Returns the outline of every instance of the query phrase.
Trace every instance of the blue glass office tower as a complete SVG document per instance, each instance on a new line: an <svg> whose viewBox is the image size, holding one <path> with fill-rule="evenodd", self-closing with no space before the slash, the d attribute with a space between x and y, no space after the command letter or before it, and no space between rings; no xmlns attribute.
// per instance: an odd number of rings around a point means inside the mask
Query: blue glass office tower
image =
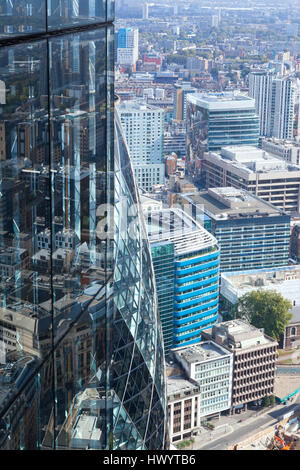
<svg viewBox="0 0 300 470"><path fill-rule="evenodd" d="M207 328L211 328L218 320L219 290L219 259L220 255L217 240L186 213L178 209L165 209L148 213L148 232L150 241L158 293L165 289L170 297L170 285L173 281L173 302L165 303L165 297L158 297L158 302L166 348L166 353L172 348L182 347L201 341L201 331ZM170 260L173 255L173 273L170 269ZM166 257L166 250L169 250L168 257ZM171 253L170 246L174 249Z"/></svg>
<svg viewBox="0 0 300 470"><path fill-rule="evenodd" d="M163 349L157 315L156 295L149 247L141 217L135 184L126 147L117 121L114 129L113 54L113 1L89 0L13 1L0 1L0 350L0 449L163 449L165 436L165 387L163 367Z"/></svg>
<svg viewBox="0 0 300 470"><path fill-rule="evenodd" d="M195 179L195 182L203 183L200 176L201 170L201 161L205 152L220 150L223 146L238 145L249 145L258 146L259 132L259 119L255 112L255 100L237 92L225 92L223 93L195 93L187 96L187 135L186 170L189 175Z"/></svg>

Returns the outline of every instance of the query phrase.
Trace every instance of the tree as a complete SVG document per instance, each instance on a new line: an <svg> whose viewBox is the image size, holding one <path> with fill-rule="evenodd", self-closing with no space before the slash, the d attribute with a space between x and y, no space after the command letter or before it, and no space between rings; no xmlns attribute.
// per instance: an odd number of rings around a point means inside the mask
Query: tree
<svg viewBox="0 0 300 470"><path fill-rule="evenodd" d="M290 311L292 308L292 304L279 293L273 290L269 291L259 289L246 294L239 299L237 303L233 308L232 313L233 318L239 318L247 320L249 323L258 328L264 328L265 333L278 341L280 340L280 336L284 334L286 326L287 326L292 318Z"/></svg>

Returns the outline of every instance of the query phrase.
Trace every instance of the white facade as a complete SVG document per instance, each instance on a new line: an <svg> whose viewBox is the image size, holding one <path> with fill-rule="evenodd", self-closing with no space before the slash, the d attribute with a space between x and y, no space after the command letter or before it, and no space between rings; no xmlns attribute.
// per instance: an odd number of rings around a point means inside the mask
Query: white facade
<svg viewBox="0 0 300 470"><path fill-rule="evenodd" d="M260 118L260 135L265 136L283 139L293 139L293 127L296 89L294 81L288 78L282 78L270 71L261 71L259 72L250 73L249 78L249 96L255 99L256 111Z"/></svg>
<svg viewBox="0 0 300 470"><path fill-rule="evenodd" d="M233 354L224 348L210 341L206 341L174 352L177 360L184 369L189 378L199 383L201 395L199 413L201 418L220 413L231 408L232 392L233 356Z"/></svg>
<svg viewBox="0 0 300 470"><path fill-rule="evenodd" d="M165 175L164 156L164 111L157 107L148 105L138 101L125 101L120 104L118 108L123 129L129 149L130 156L133 166L138 187L146 191L151 191L153 186L164 184Z"/></svg>

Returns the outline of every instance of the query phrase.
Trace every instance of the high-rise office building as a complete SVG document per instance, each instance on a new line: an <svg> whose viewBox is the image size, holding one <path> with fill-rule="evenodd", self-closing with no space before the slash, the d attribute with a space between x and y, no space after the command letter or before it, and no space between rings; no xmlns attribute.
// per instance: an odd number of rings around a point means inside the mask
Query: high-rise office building
<svg viewBox="0 0 300 470"><path fill-rule="evenodd" d="M164 183L165 168L164 163L164 110L157 107L137 100L138 101L124 101L118 105L118 110L129 150L131 159L133 166L138 187L146 191L151 191L154 185L159 185Z"/></svg>
<svg viewBox="0 0 300 470"><path fill-rule="evenodd" d="M187 96L187 142L186 167L187 173L197 181L201 172L201 162L205 152L219 150L222 146L237 145L258 145L259 131L259 119L255 112L255 100L240 93L232 92L225 93L198 93Z"/></svg>
<svg viewBox="0 0 300 470"><path fill-rule="evenodd" d="M148 231L152 254L158 293L165 291L165 295L159 298L159 309L165 341L166 354L171 347L176 348L200 342L202 331L214 325L218 319L219 287L219 250L216 239L186 213L178 209L164 209L160 211L144 213L148 224ZM173 303L171 297L172 292L174 297Z"/></svg>
<svg viewBox="0 0 300 470"><path fill-rule="evenodd" d="M1 79L5 84L5 95L2 99L1 109L0 218L0 449L163 449L165 437L165 386L161 334L157 314L157 300L150 251L126 144L118 120L114 130L113 55L113 2L86 0L51 2L33 0L30 5L25 1L7 2L0 18L0 59Z"/></svg>
<svg viewBox="0 0 300 470"><path fill-rule="evenodd" d="M296 88L293 80L286 77L281 77L272 71L258 71L250 73L249 78L249 96L255 99L256 111L260 118L260 135L269 137L273 137L281 139L293 139L293 131L295 100Z"/></svg>
<svg viewBox="0 0 300 470"><path fill-rule="evenodd" d="M117 37L117 64L124 66L129 66L134 68L138 59L139 51L139 32L137 28L122 28L118 30Z"/></svg>

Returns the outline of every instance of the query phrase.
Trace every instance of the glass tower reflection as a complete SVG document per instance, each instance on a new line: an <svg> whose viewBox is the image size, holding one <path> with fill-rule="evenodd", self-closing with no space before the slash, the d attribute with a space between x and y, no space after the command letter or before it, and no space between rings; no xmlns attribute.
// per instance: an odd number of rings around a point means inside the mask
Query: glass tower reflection
<svg viewBox="0 0 300 470"><path fill-rule="evenodd" d="M135 186L125 144L118 128L114 131L113 56L113 2L86 0L52 0L47 2L26 2L13 0L0 3L0 343L0 449L161 449L164 445L165 423L165 389L162 353L149 248L139 212ZM123 218L128 213L131 218L132 235L126 234ZM127 200L126 212L120 212L119 200ZM114 152L117 156L115 169Z"/></svg>

